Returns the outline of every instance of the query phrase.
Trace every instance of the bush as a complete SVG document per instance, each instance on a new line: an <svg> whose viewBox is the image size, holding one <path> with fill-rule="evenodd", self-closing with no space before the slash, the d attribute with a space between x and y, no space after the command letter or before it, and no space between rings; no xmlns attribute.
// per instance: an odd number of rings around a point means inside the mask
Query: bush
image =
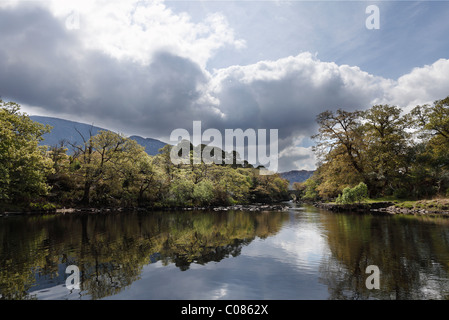
<svg viewBox="0 0 449 320"><path fill-rule="evenodd" d="M30 203L30 209L34 211L51 211L57 209L56 205L55 205L51 203Z"/></svg>
<svg viewBox="0 0 449 320"><path fill-rule="evenodd" d="M203 180L194 186L193 193L193 195L194 203L200 205L208 205L213 201L214 197L214 188L213 183L207 180Z"/></svg>
<svg viewBox="0 0 449 320"><path fill-rule="evenodd" d="M353 188L346 187L341 194L337 197L336 202L336 203L341 204L351 204L356 202L360 203L364 199L368 198L368 189L365 183L361 182L358 185Z"/></svg>

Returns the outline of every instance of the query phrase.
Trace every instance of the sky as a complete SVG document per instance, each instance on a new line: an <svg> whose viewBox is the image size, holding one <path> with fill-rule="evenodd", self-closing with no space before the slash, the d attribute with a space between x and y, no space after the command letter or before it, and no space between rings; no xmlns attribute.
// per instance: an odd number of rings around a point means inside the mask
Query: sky
<svg viewBox="0 0 449 320"><path fill-rule="evenodd" d="M168 143L171 132L179 127L192 131L193 121L201 121L202 129L277 129L279 141L279 171L316 169L311 137L317 132L316 115L327 110L364 110L376 104L398 105L406 112L416 105L429 103L449 96L449 1L278 1L272 0L208 1L118 0L98 1L38 0L14 1L0 0L0 99L20 103L23 111L31 115L52 116L91 124L126 134L155 138ZM374 5L377 10L366 10Z"/></svg>

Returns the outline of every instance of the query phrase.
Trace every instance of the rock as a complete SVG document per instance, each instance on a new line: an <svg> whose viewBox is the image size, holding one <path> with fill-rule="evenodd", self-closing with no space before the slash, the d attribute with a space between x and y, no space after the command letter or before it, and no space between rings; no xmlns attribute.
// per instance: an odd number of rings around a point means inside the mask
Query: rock
<svg viewBox="0 0 449 320"><path fill-rule="evenodd" d="M284 205L266 205L268 204L258 205L252 204L250 205L242 205L224 206L214 207L213 210L216 211L227 211L231 210L236 211L249 211L253 212L268 211L284 211L288 209L288 206Z"/></svg>

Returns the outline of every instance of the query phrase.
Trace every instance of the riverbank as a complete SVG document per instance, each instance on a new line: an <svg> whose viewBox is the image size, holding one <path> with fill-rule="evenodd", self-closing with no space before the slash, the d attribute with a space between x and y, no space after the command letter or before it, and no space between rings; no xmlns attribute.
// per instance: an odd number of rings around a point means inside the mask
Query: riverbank
<svg viewBox="0 0 449 320"><path fill-rule="evenodd" d="M352 204L347 204L325 203L319 202L313 204L315 207L335 212L374 212L386 214L420 215L435 216L449 216L449 199L434 199L432 200L402 201L389 201L367 202Z"/></svg>
<svg viewBox="0 0 449 320"><path fill-rule="evenodd" d="M140 212L163 211L213 211L217 212L222 211L249 211L253 212L272 211L284 211L288 210L289 206L281 203L270 204L258 203L256 204L243 204L233 205L211 206L174 207L158 207L144 208L132 207L104 208L84 207L60 208L45 210L23 210L7 211L0 213L0 217L4 216L4 217L12 215L37 214L59 214L82 213L96 213L100 214L104 213L123 212Z"/></svg>
<svg viewBox="0 0 449 320"><path fill-rule="evenodd" d="M347 204L325 203L321 202L317 202L313 204L316 208L324 209L329 211L338 212L364 212L374 210L379 211L394 205L394 203L390 202L383 202L363 203Z"/></svg>

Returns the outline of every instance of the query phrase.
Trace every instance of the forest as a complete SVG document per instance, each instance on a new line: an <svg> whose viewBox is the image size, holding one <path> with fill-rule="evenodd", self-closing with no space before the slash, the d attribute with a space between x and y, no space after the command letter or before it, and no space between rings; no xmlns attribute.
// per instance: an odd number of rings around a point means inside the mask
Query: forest
<svg viewBox="0 0 449 320"><path fill-rule="evenodd" d="M303 200L314 201L322 201L341 200L352 193L365 192L367 197L377 199L389 197L393 199L429 199L433 197L449 197L449 96L444 99L435 101L431 104L418 105L406 113L399 107L388 105L375 105L366 110L347 111L342 109L335 111L326 111L319 114L316 119L319 128L317 134L312 137L316 142L314 149L318 160L317 169L312 177L303 183L295 183L295 188Z"/></svg>
<svg viewBox="0 0 449 320"><path fill-rule="evenodd" d="M95 135L81 136L83 142L78 144L62 141L59 145L47 146L40 145L44 134L50 131L51 127L45 126L30 119L28 115L20 111L20 105L14 102L0 101L0 211L11 210L50 210L64 207L155 208L204 206L275 202L288 199L288 181L281 178L278 174L266 175L259 174L259 169L246 162L235 161L219 164L191 163L173 164L170 158L171 145L167 145L155 156L148 155L138 143L120 134L109 131L102 131ZM229 156L238 159L238 154L223 152L223 159ZM191 156L194 146L190 144ZM203 144L196 148L205 148Z"/></svg>

